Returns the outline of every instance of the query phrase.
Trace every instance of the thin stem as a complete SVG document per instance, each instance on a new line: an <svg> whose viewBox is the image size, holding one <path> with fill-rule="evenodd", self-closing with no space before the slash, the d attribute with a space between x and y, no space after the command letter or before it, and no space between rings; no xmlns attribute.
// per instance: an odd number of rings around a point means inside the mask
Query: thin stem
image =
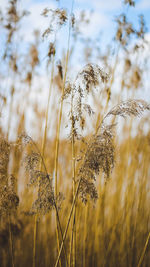
<svg viewBox="0 0 150 267"><path fill-rule="evenodd" d="M63 234L60 221L58 210L55 200L54 202L55 208L57 219L58 224L57 224L59 228L61 235L61 237L63 244L64 253L66 261L67 266L68 266L68 262L66 250L65 245L63 241Z"/></svg>
<svg viewBox="0 0 150 267"><path fill-rule="evenodd" d="M36 248L37 234L37 220L38 216L36 213L34 220L35 218L34 223L34 232L33 247L33 267L37 266L36 265Z"/></svg>
<svg viewBox="0 0 150 267"><path fill-rule="evenodd" d="M10 214L8 214L8 220L9 224L8 222L9 226L9 235L10 249L11 259L12 267L15 267L14 261L13 248L12 232L11 229L11 221Z"/></svg>
<svg viewBox="0 0 150 267"><path fill-rule="evenodd" d="M41 165L43 164L45 171L48 177L48 172L45 164L44 159L38 147L31 137L30 138L33 144L37 150L41 158ZM33 256L34 254L33 260L34 258L33 262L35 262L35 254L36 248L35 250L36 245L37 225L37 214L35 217L35 221L34 236L34 243ZM61 226L59 216L58 209L55 201L54 199L54 203L57 217L59 229L60 229L61 237L63 240L63 235ZM67 264L68 266L67 256L65 248L65 244L64 246L64 252L66 259ZM40 170L42 167L43 166L40 166Z"/></svg>
<svg viewBox="0 0 150 267"><path fill-rule="evenodd" d="M8 124L7 137L6 135L7 140L9 140L9 136L11 125L13 111L13 107L14 97L14 91L15 93L14 88L12 88L11 94L10 107L9 111Z"/></svg>
<svg viewBox="0 0 150 267"><path fill-rule="evenodd" d="M110 99L112 86L115 78L115 72L118 65L118 60L119 56L120 44L118 47L116 56L112 72L112 75L109 88L107 95L107 100L105 110L107 110L108 104Z"/></svg>
<svg viewBox="0 0 150 267"><path fill-rule="evenodd" d="M47 107L46 112L45 121L45 125L44 134L42 148L42 157L44 157L45 150L45 146L47 137L47 130L48 120L48 116L50 101L51 94L53 81L54 73L54 68L55 58L55 54L53 57L52 63L51 76L50 85L48 97Z"/></svg>
<svg viewBox="0 0 150 267"><path fill-rule="evenodd" d="M140 259L138 263L138 266L136 267L140 267L144 258L145 253L150 239L150 231L149 233L146 240L144 248L141 255Z"/></svg>
<svg viewBox="0 0 150 267"><path fill-rule="evenodd" d="M47 135L48 116L49 107L50 101L51 92L53 81L54 72L54 68L55 56L53 56L52 66L51 73L50 85L49 90L47 106L45 118L45 122L44 135L42 143L42 151L41 153L38 147L32 139L31 139L34 145L38 151L40 155L41 160L40 165L40 170L42 170L42 162L44 167L44 168L47 174L46 164L45 166L44 157L45 147ZM37 224L38 214L35 215L34 228L34 233L33 250L33 267L35 267L36 257L36 250L37 234ZM38 184L39 182L40 177L38 180Z"/></svg>
<svg viewBox="0 0 150 267"><path fill-rule="evenodd" d="M84 229L83 244L83 267L86 267L86 244L87 230L87 225L88 211L88 203L87 203L85 208L85 212L84 225Z"/></svg>
<svg viewBox="0 0 150 267"><path fill-rule="evenodd" d="M71 219L74 209L74 208L77 198L79 191L82 178L83 177L81 177L78 183L78 184L74 198L71 208L67 223L66 228L64 233L62 242L60 248L57 259L55 265L55 267L59 266L58 265L62 250L64 241L65 241L67 234L69 226Z"/></svg>
<svg viewBox="0 0 150 267"><path fill-rule="evenodd" d="M111 95L112 86L114 82L116 67L117 69L119 54L120 48L120 44L118 47L116 56L114 64L112 71L112 76L110 82L109 88L107 92L107 99L106 104L104 108L104 114L106 113L110 99ZM99 112L98 117L96 124L96 133L97 133L103 122L106 116L100 121L100 124L99 122L100 114Z"/></svg>
<svg viewBox="0 0 150 267"><path fill-rule="evenodd" d="M63 82L62 91L62 95L60 107L59 117L57 129L56 140L55 158L55 197L57 197L57 181L58 165L58 156L59 152L60 132L61 121L62 117L63 103L63 98L65 86L67 71L69 55L69 48L67 51L66 62L64 78ZM57 215L56 217L56 230L57 242L58 252L59 250L59 238L57 224ZM70 40L70 37L69 38Z"/></svg>
<svg viewBox="0 0 150 267"><path fill-rule="evenodd" d="M60 107L58 123L57 129L56 140L55 157L55 196L57 199L58 187L57 189L57 184L58 166L58 156L59 152L60 134L60 130L62 117L63 103L63 98L65 87L66 80L68 68L69 56L70 49L70 45L71 27L71 21L70 19L69 26L68 41L67 50L66 59L64 75L63 79L62 90L61 100ZM58 254L60 250L59 245L59 238L57 224L57 215L56 218L56 232L57 240ZM72 2L71 13L72 15L74 0ZM62 248L63 246L63 240L62 242Z"/></svg>
<svg viewBox="0 0 150 267"><path fill-rule="evenodd" d="M73 267L77 266L76 265L76 204L75 202L74 212L73 227L72 232L73 230ZM74 136L73 134L72 148L73 164L73 195L75 198L76 186L75 170L75 155L74 140Z"/></svg>
<svg viewBox="0 0 150 267"><path fill-rule="evenodd" d="M30 138L30 139L37 150L38 154L39 153L41 160L40 166L41 166L41 162L42 163L46 173L48 173L45 163L44 159L41 152L40 151L37 145L31 137Z"/></svg>
<svg viewBox="0 0 150 267"><path fill-rule="evenodd" d="M62 250L64 241L65 241L67 234L69 226L71 219L73 213L77 198L79 192L80 186L82 180L82 176L81 176L78 183L74 197L70 212L67 223L66 228L64 233L63 238L60 249L58 255L55 265L55 267L59 266L58 265ZM95 134L97 134L97 132L100 127L99 125L98 129L97 129ZM84 156L85 159L87 153L87 151ZM104 119L102 119L101 122L102 123Z"/></svg>
<svg viewBox="0 0 150 267"><path fill-rule="evenodd" d="M37 231L37 220L38 216L36 213L35 217L35 221L34 234L34 243L33 256L34 254L33 259L33 263L35 264L36 249L36 245ZM41 158L41 162L40 169L42 168L42 164L43 164L45 171L47 175L48 178L48 172L45 164L44 159L38 147L32 138L30 136L30 139L37 150ZM61 235L62 241L63 239L63 234L60 221L59 216L57 205L55 199L54 200L54 204L57 217L58 224ZM68 263L66 251L64 243L63 242L64 250L65 257L66 259L67 265L68 267Z"/></svg>
<svg viewBox="0 0 150 267"><path fill-rule="evenodd" d="M72 138L71 142L72 146L72 171L73 187L73 198L75 195L76 189L76 185L75 168L75 144L74 127L75 121L74 123L73 110L73 93L72 91L71 104L71 126ZM73 242L73 267L77 266L76 265L76 204L75 204L73 220L72 232L72 236L71 243L72 244ZM72 245L71 245L70 258L71 260L72 249Z"/></svg>
<svg viewBox="0 0 150 267"><path fill-rule="evenodd" d="M73 242L73 232L72 230L71 236L70 249L70 254L69 263L69 267L71 267L72 254ZM74 220L73 223L74 225ZM73 230L73 227L72 228Z"/></svg>
<svg viewBox="0 0 150 267"><path fill-rule="evenodd" d="M64 75L62 89L62 94L60 106L59 116L57 129L56 142L55 159L55 194L57 197L57 180L58 164L58 159L59 145L60 129L62 116L63 104L63 98L65 87L66 80L68 68L69 57L70 45L71 28L71 21L69 24L69 25L68 44L66 58L65 70ZM73 4L74 0L72 3L72 7L71 12L72 13L73 8Z"/></svg>
<svg viewBox="0 0 150 267"><path fill-rule="evenodd" d="M12 267L15 267L14 260L13 244L13 237L11 229L11 217L9 213L8 215L8 219L9 235L9 243L10 249L11 261ZM14 91L14 87L11 92L11 100L9 113L8 124L8 129L6 138L8 142L9 136L11 122L12 112L13 107ZM8 184L8 168L7 170L7 186Z"/></svg>

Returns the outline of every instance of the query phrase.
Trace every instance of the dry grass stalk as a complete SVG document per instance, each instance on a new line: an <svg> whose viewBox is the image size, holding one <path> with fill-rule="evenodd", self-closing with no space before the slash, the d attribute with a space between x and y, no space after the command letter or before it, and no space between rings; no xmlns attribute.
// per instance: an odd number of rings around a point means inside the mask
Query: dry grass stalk
<svg viewBox="0 0 150 267"><path fill-rule="evenodd" d="M57 129L56 140L55 158L55 195L57 198L57 181L58 163L59 146L60 130L62 116L63 104L63 98L65 87L67 75L69 59L70 47L70 43L71 31L72 25L70 20L69 25L68 42L67 47L67 51L65 65L64 75L63 79L62 88L62 94L60 106L58 121ZM73 11L73 8L74 0L72 2L71 11L71 15ZM59 246L59 239L58 241L58 253L60 249ZM57 217L56 219L56 224L57 222ZM57 232L57 227L56 230ZM57 235L58 237L58 232Z"/></svg>
<svg viewBox="0 0 150 267"><path fill-rule="evenodd" d="M13 239L11 227L11 217L16 211L19 204L19 198L16 192L16 180L14 176L12 175L11 174L9 178L8 175L8 166L9 162L10 146L8 142L6 141L1 137L0 142L0 213L1 217L6 216L8 220L9 238L9 245L10 249L11 261L13 267L15 266L14 253L13 243Z"/></svg>
<svg viewBox="0 0 150 267"><path fill-rule="evenodd" d="M36 259L35 255L36 257L37 231L37 221L40 215L44 215L46 214L53 209L55 209L58 223L58 226L62 237L63 235L58 212L60 206L63 199L63 197L61 193L58 194L56 199L52 184L52 180L49 175L45 164L44 159L38 148L38 147L31 137L23 133L20 137L24 144L27 145L33 146L37 151L38 152L35 152L31 150L30 154L27 154L24 159L25 168L29 175L30 181L29 180L29 185L33 185L38 186L38 195L37 199L33 202L31 210L27 213L25 214L31 215L35 215L35 219L34 232L34 238L33 257L34 255L33 261L34 266L36 263L35 259ZM67 262L66 251L64 246L64 251L66 259L66 263Z"/></svg>
<svg viewBox="0 0 150 267"><path fill-rule="evenodd" d="M63 236L63 243L65 240L67 235L68 229L73 212L78 195L81 194L82 199L85 203L87 200L87 195L89 195L91 199L96 200L97 198L97 191L94 184L92 180L95 180L96 176L102 168L102 170L108 179L110 171L114 165L114 154L113 135L112 130L115 125L111 125L105 126L104 121L107 117L111 115L115 115L115 116L119 115L124 117L133 115L138 117L142 112L146 110L150 110L150 106L145 101L141 100L129 100L120 104L119 104L104 116L103 123L99 128L100 134L93 135L87 147L87 150L84 156L83 163L80 169L78 183L76 191L69 216L67 224L66 229ZM55 266L57 267L63 246L61 245L60 249Z"/></svg>
<svg viewBox="0 0 150 267"><path fill-rule="evenodd" d="M137 266L140 267L142 264L145 254L147 248L150 238L150 231L149 233L146 240L142 253Z"/></svg>

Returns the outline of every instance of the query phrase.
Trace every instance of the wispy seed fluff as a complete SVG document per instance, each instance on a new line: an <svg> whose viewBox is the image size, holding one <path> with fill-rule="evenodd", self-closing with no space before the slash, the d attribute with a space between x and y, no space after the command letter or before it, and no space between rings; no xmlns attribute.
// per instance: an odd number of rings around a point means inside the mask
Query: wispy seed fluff
<svg viewBox="0 0 150 267"><path fill-rule="evenodd" d="M31 209L27 214L31 215L36 214L40 215L41 214L45 214L56 207L56 203L57 203L57 207L58 209L63 198L61 194L59 193L57 197L55 197L51 178L47 171L44 161L44 160L36 144L32 139L31 137L25 134L24 133L21 137L24 144L30 145L32 149L34 148L34 150L30 150L25 156L24 159L24 163L26 171L29 175L29 185L37 186L38 188L38 194L36 199L33 203Z"/></svg>
<svg viewBox="0 0 150 267"><path fill-rule="evenodd" d="M145 110L150 111L150 105L146 101L142 100L128 100L120 103L114 107L105 115L103 120L98 129L98 133L92 136L91 140L87 146L86 152L84 156L83 163L80 169L79 176L79 180L81 180L80 187L79 191L82 199L85 203L87 200L87 196L89 195L91 199L96 200L98 196L97 191L95 186L96 174L97 176L101 170L105 174L106 178L108 178L112 169L114 165L114 158L115 148L113 142L113 130L116 125L117 124L107 125L104 124L105 119L111 115L124 117L130 116L134 116L136 117L141 115Z"/></svg>
<svg viewBox="0 0 150 267"><path fill-rule="evenodd" d="M86 115L91 116L94 112L94 111L91 106L87 103L87 96L91 94L96 90L101 90L102 86L102 84L108 80L108 75L96 64L88 63L90 64L85 65L83 69L78 73L75 79L74 83L68 82L66 83L64 95L64 99L69 97L72 99L70 100L71 106L70 119L73 123L73 127L76 138L77 137L79 133L78 132L79 128L83 130L85 126L85 117Z"/></svg>
<svg viewBox="0 0 150 267"><path fill-rule="evenodd" d="M7 141L2 138L0 138L0 215L6 214L10 214L16 210L19 204L19 197L17 196L16 189L16 180L14 176L12 175L8 176L8 171L9 155L10 147Z"/></svg>
<svg viewBox="0 0 150 267"><path fill-rule="evenodd" d="M102 171L105 174L106 178L109 178L110 172L114 165L114 154L113 135L113 131L114 125L104 126L104 124L101 128L100 133L93 135L89 143L88 143L86 152L84 158L83 163L80 169L79 175L79 179L81 179L80 188L79 192L83 202L87 202L87 196L89 195L91 199L95 201L98 197L97 191L95 185L96 176Z"/></svg>

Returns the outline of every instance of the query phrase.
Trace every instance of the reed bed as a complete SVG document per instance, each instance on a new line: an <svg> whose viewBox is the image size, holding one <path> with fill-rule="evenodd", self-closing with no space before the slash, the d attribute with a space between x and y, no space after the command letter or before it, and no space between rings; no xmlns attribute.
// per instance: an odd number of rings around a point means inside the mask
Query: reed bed
<svg viewBox="0 0 150 267"><path fill-rule="evenodd" d="M20 34L22 19L28 19L28 11L18 9L18 0L10 0L6 10L0 10L1 28L5 37L5 43L1 60L3 67L0 71L1 88L0 95L0 223L0 266L5 267L29 266L38 267L66 266L71 267L121 267L150 267L150 181L150 102L140 95L144 90L146 76L149 70L149 63L144 53L150 45L145 37L147 29L144 20L144 16L140 16L138 28L128 18L128 8L136 8L135 1L124 0L125 13L115 18L116 32L111 45L102 52L96 44L96 39L86 40L80 29L84 23L87 28L91 21L86 18L86 11L81 11L78 17L74 13L75 1L72 1L70 10L61 7L61 1L56 1L56 8L45 7L40 14L48 21L48 26L42 33L39 29L34 32L32 41L22 53ZM59 49L61 45L60 33L67 34L65 49L61 55ZM76 64L76 59L82 47L82 57L80 69ZM47 84L42 91L39 87L41 78ZM44 63L41 48L44 48Z"/></svg>

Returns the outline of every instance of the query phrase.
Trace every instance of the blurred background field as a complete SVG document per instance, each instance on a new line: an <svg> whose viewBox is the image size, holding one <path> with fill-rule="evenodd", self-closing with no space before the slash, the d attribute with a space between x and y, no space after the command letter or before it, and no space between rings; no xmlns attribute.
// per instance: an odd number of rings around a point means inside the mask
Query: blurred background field
<svg viewBox="0 0 150 267"><path fill-rule="evenodd" d="M0 130L0 266L4 267L11 266L34 266L45 267L49 266L118 267L150 267L150 119L150 80L149 76L150 66L150 46L149 19L150 5L148 0L135 1L131 0L91 1L86 0L64 1L31 1L14 0L6 1L0 0ZM66 228L68 234L61 240ZM135 101L139 98L141 102Z"/></svg>

